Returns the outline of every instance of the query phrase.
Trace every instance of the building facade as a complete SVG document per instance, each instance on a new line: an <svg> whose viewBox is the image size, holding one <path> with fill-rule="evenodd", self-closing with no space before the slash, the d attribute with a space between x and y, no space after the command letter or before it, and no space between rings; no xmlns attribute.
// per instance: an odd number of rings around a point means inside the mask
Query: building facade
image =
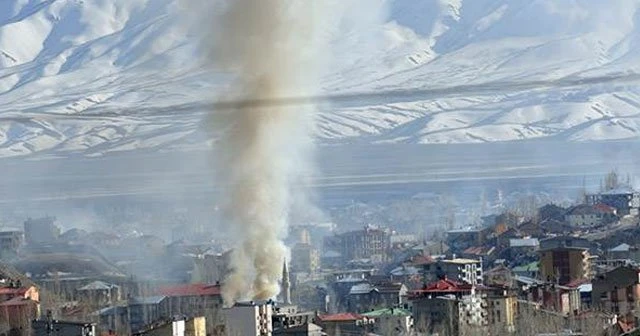
<svg viewBox="0 0 640 336"><path fill-rule="evenodd" d="M408 291L406 286L402 283L386 282L374 283L366 282L352 286L348 294L346 307L348 311L364 312L369 310L390 307L402 306Z"/></svg>
<svg viewBox="0 0 640 336"><path fill-rule="evenodd" d="M242 302L236 303L233 307L224 309L225 329L226 335L261 336L269 336L273 335L273 327L272 323L273 309L273 302L252 302Z"/></svg>
<svg viewBox="0 0 640 336"><path fill-rule="evenodd" d="M401 308L386 308L367 312L361 315L371 318L375 320L374 333L382 335L394 335L409 334L413 332L413 317L411 311Z"/></svg>
<svg viewBox="0 0 640 336"><path fill-rule="evenodd" d="M618 215L623 216L631 214L634 215L638 215L638 211L640 208L640 193L637 192L629 188L621 188L612 190L597 194L590 194L586 196L587 204L594 205L600 203L608 205L617 209Z"/></svg>
<svg viewBox="0 0 640 336"><path fill-rule="evenodd" d="M640 307L640 271L637 267L623 266L610 271L595 277L592 282L592 294L591 300L594 308L613 312L617 314L622 315L637 311Z"/></svg>
<svg viewBox="0 0 640 336"><path fill-rule="evenodd" d="M374 329L375 320L366 316L354 313L338 313L340 314L323 315L317 316L315 323L322 327L322 328L327 335L365 335Z"/></svg>
<svg viewBox="0 0 640 336"><path fill-rule="evenodd" d="M471 285L446 279L442 279L426 286L422 289L411 292L409 296L412 306L415 327L417 332L425 333L443 333L447 335L457 335L461 325L471 322L482 321L483 317L482 303L480 299L476 294L474 287Z"/></svg>
<svg viewBox="0 0 640 336"><path fill-rule="evenodd" d="M617 220L617 212L616 208L600 203L593 205L578 205L573 207L568 210L565 217L570 226L579 228L594 227L609 224Z"/></svg>
<svg viewBox="0 0 640 336"><path fill-rule="evenodd" d="M340 254L344 263L353 260L364 259L368 259L374 262L383 262L387 260L388 254L390 247L390 236L388 230L371 226L367 226L362 230L353 231L325 238L324 245L325 251L334 251Z"/></svg>
<svg viewBox="0 0 640 336"><path fill-rule="evenodd" d="M30 218L24 222L24 234L26 243L30 245L45 244L55 242L60 235L60 228L55 225L56 218L52 217L44 217L46 218L32 219Z"/></svg>
<svg viewBox="0 0 640 336"><path fill-rule="evenodd" d="M128 301L128 319L130 330L134 333L145 330L149 325L155 322L168 317L169 316L168 309L168 299L164 296L154 296L152 297L140 297L130 298Z"/></svg>
<svg viewBox="0 0 640 336"><path fill-rule="evenodd" d="M320 257L317 249L314 248L311 244L305 243L298 243L292 248L291 255L291 266L292 272L296 272L311 273L319 269L320 265Z"/></svg>
<svg viewBox="0 0 640 336"><path fill-rule="evenodd" d="M558 247L539 251L540 261L540 276L543 281L555 283L562 285L576 281L586 279L590 279L592 275L591 257L587 249L576 247Z"/></svg>
<svg viewBox="0 0 640 336"><path fill-rule="evenodd" d="M19 249L22 245L24 241L24 234L22 231L12 230L10 231L0 231L0 256L3 259L10 259L16 257Z"/></svg>
<svg viewBox="0 0 640 336"><path fill-rule="evenodd" d="M472 259L454 258L455 259L433 260L434 261L422 265L424 276L427 281L436 281L440 279L447 279L472 285L479 285L483 284L483 272L481 260Z"/></svg>
<svg viewBox="0 0 640 336"><path fill-rule="evenodd" d="M214 330L222 321L221 311L223 302L221 294L221 288L220 284L201 284L190 284L170 286L160 288L157 293L167 298L167 303L169 316L179 315L191 318L203 316L206 318L208 330Z"/></svg>

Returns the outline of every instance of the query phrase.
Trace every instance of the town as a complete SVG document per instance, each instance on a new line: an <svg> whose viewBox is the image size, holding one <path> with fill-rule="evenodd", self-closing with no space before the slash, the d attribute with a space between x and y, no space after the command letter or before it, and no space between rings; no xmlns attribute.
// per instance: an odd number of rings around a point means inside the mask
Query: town
<svg viewBox="0 0 640 336"><path fill-rule="evenodd" d="M582 202L567 206L545 204L527 212L512 209L483 217L477 224L450 229L443 235L422 236L371 223L355 230L338 230L334 224L295 225L289 229L290 256L281 266L280 296L264 301L241 301L228 308L220 295L228 273L230 252L216 242L200 243L184 238L168 243L152 235L122 236L112 233L71 229L61 233L54 217L25 219L22 230L3 229L0 233L0 308L0 335L297 335L603 335L639 335L640 277L640 193L623 184L614 171L605 178L600 192L581 195Z"/></svg>

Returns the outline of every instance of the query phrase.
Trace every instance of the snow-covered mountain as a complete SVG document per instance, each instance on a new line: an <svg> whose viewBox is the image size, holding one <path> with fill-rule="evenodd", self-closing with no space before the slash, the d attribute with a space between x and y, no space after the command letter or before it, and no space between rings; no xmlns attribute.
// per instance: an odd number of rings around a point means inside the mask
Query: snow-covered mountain
<svg viewBox="0 0 640 336"><path fill-rule="evenodd" d="M323 78L322 87L328 93L373 92L468 86L485 83L503 84L503 90L469 90L462 93L437 96L421 95L338 101L324 107L318 118L318 138L325 142L388 142L433 143L502 141L543 138L579 141L632 138L640 135L640 85L629 81L565 87L550 85L515 90L510 84L568 78L590 78L640 72L640 3L636 0L597 1L515 0L341 0L348 13L338 22L331 21L333 59L331 69ZM125 150L205 147L211 135L202 131L208 119L202 106L214 98L217 87L225 84L225 79L206 72L199 66L195 40L186 28L178 0L1 0L0 5L0 156L40 153L81 153L89 155ZM380 20L367 13L379 4L386 9Z"/></svg>

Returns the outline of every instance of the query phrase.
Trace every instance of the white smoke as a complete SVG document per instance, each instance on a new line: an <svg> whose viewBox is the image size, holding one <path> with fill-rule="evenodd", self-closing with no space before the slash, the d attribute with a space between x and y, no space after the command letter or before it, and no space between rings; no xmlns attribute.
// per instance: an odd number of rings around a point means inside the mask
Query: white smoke
<svg viewBox="0 0 640 336"><path fill-rule="evenodd" d="M235 233L237 244L231 257L231 273L224 283L223 295L226 306L243 299L268 299L278 294L282 263L286 252L283 242L288 230L288 220L293 204L309 204L294 185L306 180L312 170L314 105L310 103L301 105L259 106L252 104L238 104L235 109L214 112L212 127L218 131L221 125L228 125L216 145L223 157L216 157L218 178L228 186L224 195L227 203L224 211ZM229 73L234 79L231 88L222 95L224 100L251 101L274 100L284 97L314 96L319 93L319 78L323 73L322 69L333 64L328 56L329 42L337 38L342 26L360 22L368 9L369 0L221 0L194 2L184 0L189 12L188 19L193 20L207 52L207 64L213 71ZM359 14L349 23L343 20L346 11ZM381 4L385 0L374 0Z"/></svg>
<svg viewBox="0 0 640 336"><path fill-rule="evenodd" d="M223 296L227 306L241 299L268 299L278 294L282 263L286 252L283 240L287 233L287 220L291 203L292 183L309 171L314 106L310 105L260 107L238 104L234 110L214 111L218 116L216 120L224 120L230 124L217 144L224 156L217 159L220 180L229 185L226 191L228 219L233 226L238 243L231 257L231 273L224 283ZM321 56L321 37L317 29L323 6L321 2L288 0L235 0L217 3L217 14L211 19L213 23L207 33L206 45L211 52L208 58L213 69L231 72L235 77L231 90L225 93L225 98L240 101L268 100L294 96L317 95L317 78Z"/></svg>

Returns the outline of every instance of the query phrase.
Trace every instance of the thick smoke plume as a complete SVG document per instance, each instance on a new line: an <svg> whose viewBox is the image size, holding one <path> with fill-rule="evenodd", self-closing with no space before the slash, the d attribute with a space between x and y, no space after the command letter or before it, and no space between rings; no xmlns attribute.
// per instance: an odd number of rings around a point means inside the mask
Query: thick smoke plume
<svg viewBox="0 0 640 336"><path fill-rule="evenodd" d="M217 121L224 120L229 126L216 146L223 151L223 157L217 159L221 181L229 186L224 196L228 202L226 211L239 243L231 256L232 271L223 286L223 296L227 306L242 299L268 299L278 294L282 263L286 252L282 239L286 236L288 229L287 221L291 202L292 184L309 168L313 111L313 105L289 107L260 106L239 104L231 111L215 111ZM277 99L281 97L314 95L320 46L315 20L322 14L320 1L278 0L233 0L217 4L223 7L215 9L222 14L214 16L208 42L213 52L209 57L211 66L217 70L228 71L234 75L233 85L224 98L242 101Z"/></svg>

